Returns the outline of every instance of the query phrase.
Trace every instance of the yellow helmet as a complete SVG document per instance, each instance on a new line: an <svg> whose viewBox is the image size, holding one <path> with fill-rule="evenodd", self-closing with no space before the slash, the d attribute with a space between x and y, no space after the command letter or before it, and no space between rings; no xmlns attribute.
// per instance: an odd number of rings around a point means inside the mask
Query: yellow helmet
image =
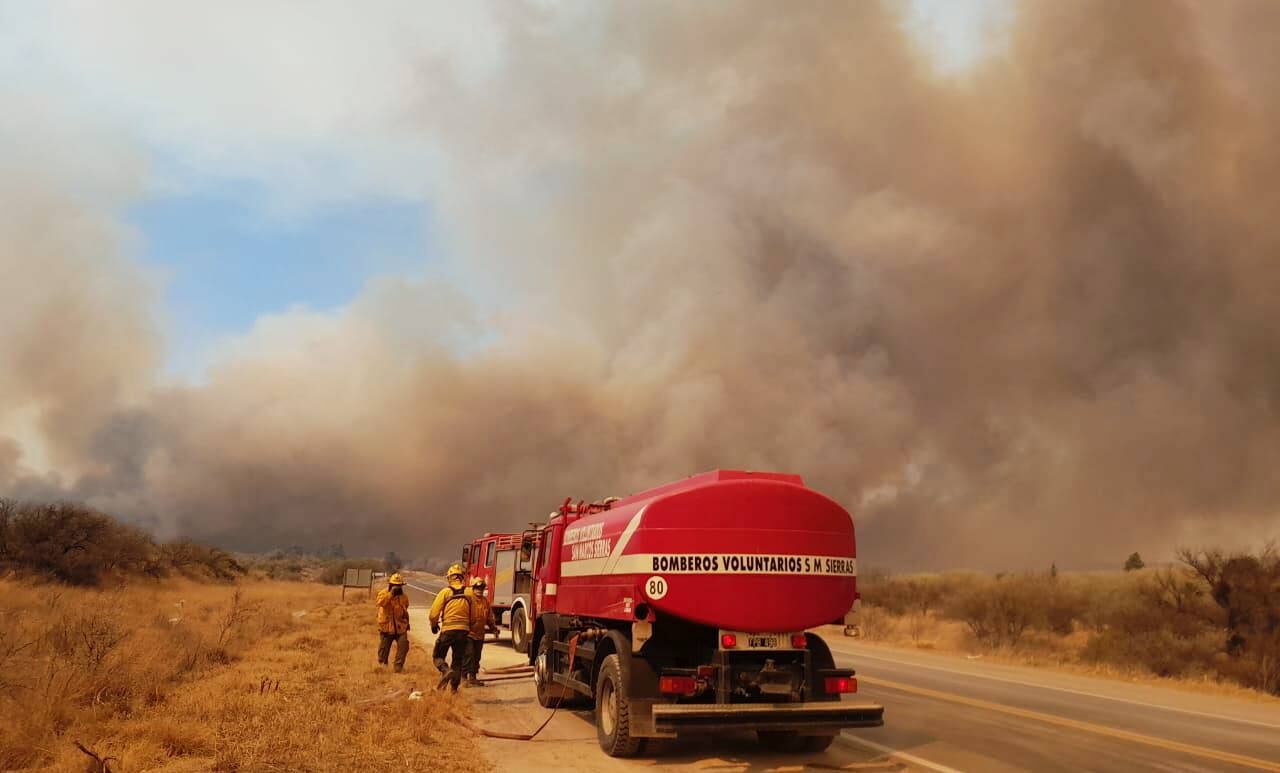
<svg viewBox="0 0 1280 773"><path fill-rule="evenodd" d="M395 572L390 575L389 581L388 581L390 585L405 585L405 582L402 576L399 572Z"/></svg>
<svg viewBox="0 0 1280 773"><path fill-rule="evenodd" d="M487 584L483 576L475 576L470 583L472 588L486 588Z"/></svg>
<svg viewBox="0 0 1280 773"><path fill-rule="evenodd" d="M456 576L461 577L465 576L465 570L462 565L458 563L453 563L448 569L446 576L450 578Z"/></svg>

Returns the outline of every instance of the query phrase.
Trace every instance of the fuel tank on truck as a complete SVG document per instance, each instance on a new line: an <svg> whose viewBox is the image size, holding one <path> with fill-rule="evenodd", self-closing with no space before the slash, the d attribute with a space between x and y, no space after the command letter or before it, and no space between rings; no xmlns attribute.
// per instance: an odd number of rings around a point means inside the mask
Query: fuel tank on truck
<svg viewBox="0 0 1280 773"><path fill-rule="evenodd" d="M856 597L856 554L853 522L849 513L833 500L804 486L800 476L717 470L623 499L607 510L569 522L562 538L558 612L630 620L652 609L659 623L666 615L721 629L762 633L798 631L843 619Z"/></svg>

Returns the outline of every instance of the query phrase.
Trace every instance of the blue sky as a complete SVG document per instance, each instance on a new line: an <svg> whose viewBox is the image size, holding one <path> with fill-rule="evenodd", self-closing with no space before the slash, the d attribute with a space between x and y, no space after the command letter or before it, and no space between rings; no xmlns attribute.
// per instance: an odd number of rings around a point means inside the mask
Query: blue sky
<svg viewBox="0 0 1280 773"><path fill-rule="evenodd" d="M421 202L369 197L324 204L301 212L279 213L270 204L268 190L252 180L207 181L201 189L176 195L157 195L133 207L127 218L142 236L142 259L160 270L165 296L169 353L166 369L170 375L197 381L210 348L220 337L246 331L260 315L300 306L315 310L333 309L349 302L370 277L382 273L412 274L429 260L428 208Z"/></svg>

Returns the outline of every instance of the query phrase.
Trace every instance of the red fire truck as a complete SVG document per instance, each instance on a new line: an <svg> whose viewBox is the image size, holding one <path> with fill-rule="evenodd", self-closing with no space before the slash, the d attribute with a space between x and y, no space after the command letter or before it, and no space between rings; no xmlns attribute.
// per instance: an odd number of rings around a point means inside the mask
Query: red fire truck
<svg viewBox="0 0 1280 773"><path fill-rule="evenodd" d="M824 750L842 728L881 726L883 707L842 698L858 689L853 670L837 668L829 647L810 628L829 623L844 624L857 596L855 540L851 516L836 502L804 486L800 476L736 471L713 471L622 499L572 504L568 499L546 524L522 536L520 544L535 546L536 559L530 569L532 590L525 619L538 698L543 706L594 703L598 741L607 754L624 757L641 752L647 738L670 738L684 733L755 729L762 744L784 751Z"/></svg>
<svg viewBox="0 0 1280 773"><path fill-rule="evenodd" d="M531 574L532 559L541 534L535 530L523 533L487 533L462 548L462 561L467 570L468 582L476 577L484 577L487 587L487 595L500 627L510 628L514 650L524 653L528 651L530 626L529 601L532 581Z"/></svg>

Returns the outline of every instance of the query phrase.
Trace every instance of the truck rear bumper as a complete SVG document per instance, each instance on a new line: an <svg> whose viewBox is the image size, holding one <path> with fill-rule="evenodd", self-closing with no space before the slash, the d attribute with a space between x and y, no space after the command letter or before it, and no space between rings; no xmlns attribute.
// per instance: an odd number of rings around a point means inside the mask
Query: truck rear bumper
<svg viewBox="0 0 1280 773"><path fill-rule="evenodd" d="M741 730L795 730L807 734L826 734L852 727L874 727L883 725L883 706L866 703L816 702L812 703L772 704L657 704L652 707L654 728L658 737L671 737L690 731L707 732Z"/></svg>

